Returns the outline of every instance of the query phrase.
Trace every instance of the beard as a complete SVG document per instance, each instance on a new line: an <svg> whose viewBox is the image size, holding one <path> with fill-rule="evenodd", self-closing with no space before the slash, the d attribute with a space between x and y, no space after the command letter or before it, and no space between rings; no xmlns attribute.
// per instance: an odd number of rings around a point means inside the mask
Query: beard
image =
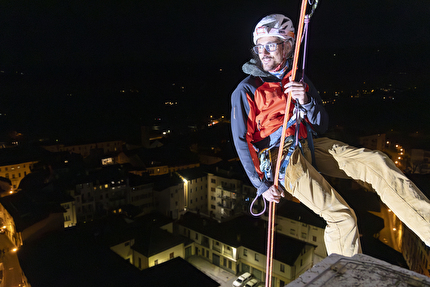
<svg viewBox="0 0 430 287"><path fill-rule="evenodd" d="M285 64L285 59L282 59L282 61L277 61L274 57L267 55L261 59L261 63L263 70L269 72L273 71L277 71L281 69Z"/></svg>

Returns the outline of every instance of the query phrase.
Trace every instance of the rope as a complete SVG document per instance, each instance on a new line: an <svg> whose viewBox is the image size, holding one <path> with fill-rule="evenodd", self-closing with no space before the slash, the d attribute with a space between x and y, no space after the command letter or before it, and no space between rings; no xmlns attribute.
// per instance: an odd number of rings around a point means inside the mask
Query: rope
<svg viewBox="0 0 430 287"><path fill-rule="evenodd" d="M275 213L275 206L276 206L274 202L270 202L269 207L268 230L267 249L266 274L266 287L271 287L272 283L273 255L273 245ZM274 177L274 184L277 189L278 187L279 171L281 162L284 143L286 132L286 128L289 118L289 113L291 102L291 93L288 94L286 108L284 118L283 127L280 145L279 146L278 155ZM307 0L302 0L301 10L299 19L300 19L299 23L297 39L295 47L292 70L292 79L295 80L297 69L297 64L299 56L299 52L301 41L307 3Z"/></svg>

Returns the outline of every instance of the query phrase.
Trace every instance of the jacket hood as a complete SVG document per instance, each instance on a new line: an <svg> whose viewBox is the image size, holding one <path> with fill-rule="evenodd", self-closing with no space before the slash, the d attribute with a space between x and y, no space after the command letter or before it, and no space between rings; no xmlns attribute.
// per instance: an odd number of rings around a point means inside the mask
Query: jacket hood
<svg viewBox="0 0 430 287"><path fill-rule="evenodd" d="M255 59L251 59L249 62L245 63L242 67L243 72L246 74L257 77L262 77L266 78L269 77L273 77L273 75L263 70L259 67L257 66L257 62Z"/></svg>
<svg viewBox="0 0 430 287"><path fill-rule="evenodd" d="M257 61L254 59L252 59L246 63L242 66L242 69L244 73L255 77L260 77L264 78L269 81L280 81L278 78L270 73L263 70L257 65ZM289 70L288 68L287 73ZM291 68L291 63L290 66Z"/></svg>

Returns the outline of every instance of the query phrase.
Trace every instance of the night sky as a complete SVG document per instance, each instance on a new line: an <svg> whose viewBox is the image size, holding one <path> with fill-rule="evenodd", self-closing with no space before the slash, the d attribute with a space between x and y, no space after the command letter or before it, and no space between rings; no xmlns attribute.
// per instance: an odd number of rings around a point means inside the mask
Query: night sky
<svg viewBox="0 0 430 287"><path fill-rule="evenodd" d="M95 129L99 121L115 123L114 118L121 117L123 122L139 125L157 116L166 116L164 101L171 100L179 103L176 113L168 113L173 120L187 122L211 114L228 116L230 94L240 80L245 78L240 66L250 58L251 36L255 24L268 13L285 13L297 25L300 1L119 1L1 1L0 6L0 113L8 113L6 129L21 129L25 132L47 129L55 133L69 129L75 131L92 125ZM348 1L332 0L320 0L310 25L309 48L306 72L324 97L323 91L353 90L391 85L404 90L416 85L424 91L424 84L430 81L429 64L430 32L428 18L430 7L425 1L373 0ZM121 109L129 111L124 115L116 110Z"/></svg>

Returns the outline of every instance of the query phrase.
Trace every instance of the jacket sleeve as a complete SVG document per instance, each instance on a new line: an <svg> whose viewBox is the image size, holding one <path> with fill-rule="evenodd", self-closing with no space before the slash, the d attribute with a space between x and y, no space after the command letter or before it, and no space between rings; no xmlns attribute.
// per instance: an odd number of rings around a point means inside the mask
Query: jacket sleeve
<svg viewBox="0 0 430 287"><path fill-rule="evenodd" d="M256 152L251 142L254 128L255 109L252 91L243 84L241 83L232 94L231 101L232 108L231 113L231 124L233 140L238 155L248 177L255 188L257 188L257 194L260 195L270 187L272 183L266 181L262 173L259 168L259 160Z"/></svg>
<svg viewBox="0 0 430 287"><path fill-rule="evenodd" d="M310 102L302 106L306 109L307 118L309 122L312 126L315 132L322 134L326 132L328 128L328 123L329 119L328 114L324 107L320 96L318 92L314 86L309 79L305 77L305 81L309 88L307 92L308 97L310 98Z"/></svg>

